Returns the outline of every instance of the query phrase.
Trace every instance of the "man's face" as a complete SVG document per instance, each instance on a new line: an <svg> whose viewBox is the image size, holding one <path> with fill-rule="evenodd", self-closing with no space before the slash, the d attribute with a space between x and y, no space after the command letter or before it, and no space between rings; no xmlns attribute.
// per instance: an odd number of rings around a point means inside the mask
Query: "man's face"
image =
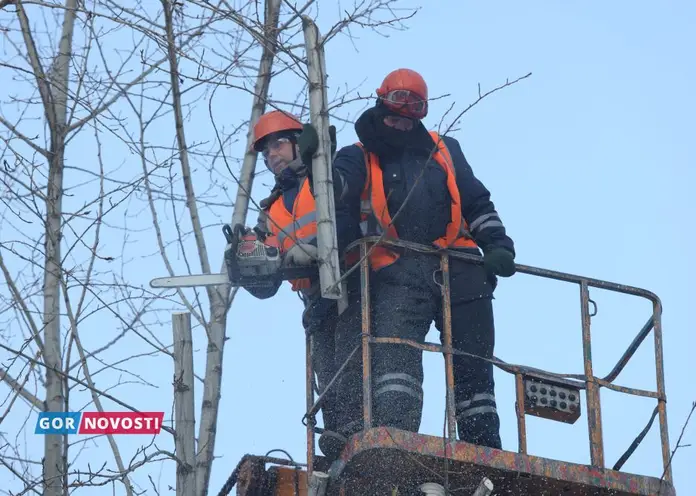
<svg viewBox="0 0 696 496"><path fill-rule="evenodd" d="M284 170L293 159L293 143L286 137L274 138L272 137L268 139L262 152L263 157L266 161L266 165L273 174L277 176Z"/></svg>

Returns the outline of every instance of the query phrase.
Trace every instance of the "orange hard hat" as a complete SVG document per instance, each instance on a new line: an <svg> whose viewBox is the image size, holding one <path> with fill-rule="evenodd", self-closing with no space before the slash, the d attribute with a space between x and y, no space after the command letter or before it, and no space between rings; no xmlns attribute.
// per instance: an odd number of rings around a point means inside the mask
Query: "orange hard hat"
<svg viewBox="0 0 696 496"><path fill-rule="evenodd" d="M304 129L302 123L293 115L283 111L275 110L262 115L254 126L254 138L252 146L255 151L260 152L263 148L263 142L265 138L274 133L286 131L293 131L300 132Z"/></svg>
<svg viewBox="0 0 696 496"><path fill-rule="evenodd" d="M396 112L404 115L421 119L427 115L428 88L426 83L422 76L417 72L410 69L400 68L389 73L384 79L380 87L376 91L377 95L385 105Z"/></svg>

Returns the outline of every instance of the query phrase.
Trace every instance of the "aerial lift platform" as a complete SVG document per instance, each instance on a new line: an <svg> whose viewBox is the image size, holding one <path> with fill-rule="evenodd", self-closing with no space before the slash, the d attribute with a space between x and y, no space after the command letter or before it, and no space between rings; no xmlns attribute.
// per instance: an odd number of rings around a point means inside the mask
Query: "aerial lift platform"
<svg viewBox="0 0 696 496"><path fill-rule="evenodd" d="M453 354L468 354L452 347L449 268L453 258L481 265L482 257L382 237L361 238L345 250L358 249L362 259L352 270L361 270L362 339L325 389L332 388L354 355L361 353L363 361L363 430L350 438L340 456L327 471L314 470L326 461L315 454L315 435L322 432L315 418L326 390L314 397L314 374L310 357L311 335L306 341L306 411L303 421L307 431L306 464L278 457L245 455L218 495L227 496L236 485L236 496L385 496L426 495L597 496L674 496L666 410L661 323L662 306L658 297L647 290L535 267L516 265L517 272L579 285L584 373L579 375L559 374L491 359L495 366L515 376L518 452L494 449L457 441L454 402ZM399 338L378 338L371 335L369 253L377 244L430 254L441 259L443 311L442 345L415 342ZM372 347L397 344L411 346L426 351L443 353L445 360L447 430L441 438L372 424ZM325 61L318 29L310 18L303 16L309 78L310 117L320 136L320 145L313 159L315 197L317 209L319 275L323 297L340 298L339 279L329 139ZM591 319L597 308L589 297L591 287L648 299L652 303L653 313L610 373L602 378L594 375L591 348ZM599 391L602 387L626 394L654 398L657 405L647 426L611 468L605 464ZM590 450L590 464L572 463L535 456L527 453L526 415L573 424L581 417L581 397L586 403ZM654 337L657 392L617 386L614 381L651 331ZM659 478L622 472L621 468L646 435L658 416L664 474ZM225 274L219 274L220 284L225 282Z"/></svg>
<svg viewBox="0 0 696 496"><path fill-rule="evenodd" d="M515 377L515 402L518 431L518 452L494 449L457 441L454 402L453 354L469 354L452 347L449 268L452 258L481 265L482 257L381 237L367 237L357 241L346 249L360 248L361 260L353 269L360 269L361 279L362 339L325 389L333 387L349 361L360 352L363 360L363 429L349 439L339 458L326 470L326 460L315 454L315 435L322 432L315 419L326 391L314 398L314 373L310 359L311 335L306 338L306 411L303 421L307 430L307 463L275 457L244 455L218 496L227 496L236 485L236 496L369 496L464 495L483 496L500 495L523 496L675 496L672 478L665 396L660 299L652 291L571 274L517 264L517 272L579 285L580 292L582 341L584 362L584 374L558 374L520 365L509 364L497 359L485 359ZM443 311L442 345L422 343L394 337L381 338L371 335L369 262L368 253L379 244L436 256L441 260ZM404 345L445 355L447 432L441 437L421 434L373 424L371 359L373 346ZM646 298L652 303L652 314L608 375L602 378L594 375L591 348L591 318L596 314L596 306L590 298L590 287ZM318 266L323 296L341 300L332 194L327 125L320 120L327 117L325 96L315 101L314 91L323 87L321 81L311 81L312 122L317 125L324 142L317 154L325 158L314 164L318 235ZM630 395L652 398L658 401L649 423L610 469L605 462L599 392L602 387ZM581 417L581 397L586 405L590 452L589 464L574 463L535 456L527 453L526 420L527 415L573 424ZM282 259L277 251L270 255L267 246L246 232L234 234L227 226L228 247L225 254L254 279L280 269ZM624 387L613 383L638 348L652 331L655 348L656 391ZM621 468L647 434L657 416L659 424L663 470L660 478L623 472ZM223 273L165 277L152 280L151 287L184 287L231 284L242 286L237 276ZM313 25L307 20L308 33Z"/></svg>
<svg viewBox="0 0 696 496"><path fill-rule="evenodd" d="M323 393L315 401L313 372L309 355L310 342L307 338L306 392L307 410L303 421L307 429L307 464L274 457L245 455L219 494L227 495L236 484L236 496L269 496L420 495L424 494L546 496L566 495L573 496L674 496L668 433L664 379L660 298L646 290L580 276L522 265L515 266L520 273L577 284L580 290L582 341L584 361L584 375L562 375L491 359L495 366L515 376L518 435L518 452L478 446L456 440L452 356L465 351L452 348L449 276L450 259L462 259L472 263L482 263L482 258L449 250L441 250L408 242L371 237L356 241L349 249L359 246L362 259L356 269L361 270L362 341L337 372L327 389L332 387L350 359L357 353L363 353L363 430L350 438L340 457L327 472L318 472L314 468L323 458L315 455L315 434L323 431L316 427L315 416L320 407ZM398 338L375 338L370 333L370 290L368 252L376 243L441 257L443 310L443 345L416 342ZM439 437L373 425L370 363L372 346L398 344L445 354L447 436ZM597 309L590 297L590 287L646 298L652 303L652 315L608 375L602 378L594 376L591 348L591 319ZM602 387L626 394L654 398L657 404L649 423L619 460L610 468L605 464L599 391ZM527 454L525 419L529 415L573 424L581 417L581 397L586 403L591 460L589 464L571 463ZM654 337L657 392L615 385L614 381L651 331ZM659 478L622 472L621 468L648 432L656 416L658 418L664 474Z"/></svg>

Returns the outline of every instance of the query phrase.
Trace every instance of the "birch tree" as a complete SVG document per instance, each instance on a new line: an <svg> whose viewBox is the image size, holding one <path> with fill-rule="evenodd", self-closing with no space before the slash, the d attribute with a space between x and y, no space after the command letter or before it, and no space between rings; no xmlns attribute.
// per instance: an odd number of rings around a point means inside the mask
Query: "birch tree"
<svg viewBox="0 0 696 496"><path fill-rule="evenodd" d="M219 228L223 222L244 223L255 202L250 194L256 172L256 154L248 151L253 123L269 108L284 108L306 117L306 63L303 45L301 15L318 18L318 3L311 0L299 6L280 0L253 2L204 1L145 3L96 0L87 3L74 0L0 0L0 23L3 42L0 67L3 90L0 102L0 267L3 283L0 292L0 359L0 425L0 478L14 481L4 490L52 496L97 486L112 486L127 495L164 491L174 485L177 457L172 413L161 438L136 441L126 438L49 435L42 440L32 434L37 412L133 410L157 411L174 397L172 383L154 383L150 373L157 367L174 371L171 311L188 311L204 333L205 367L194 372L202 395L195 441L196 463L196 495L207 495L214 456L228 311L236 293L229 287L153 293L146 281L160 275L218 271L222 267ZM395 0L363 0L350 9L322 2L322 8L336 8L334 20L322 26L324 44L358 30L401 28L412 12L394 13ZM351 91L335 89L330 106L340 120L340 106L351 99ZM296 98L271 98L273 85L294 88ZM230 107L228 122L216 122L213 108ZM237 160L228 151L241 144L245 153ZM164 481L152 475L168 466ZM244 111L228 102L245 102Z"/></svg>

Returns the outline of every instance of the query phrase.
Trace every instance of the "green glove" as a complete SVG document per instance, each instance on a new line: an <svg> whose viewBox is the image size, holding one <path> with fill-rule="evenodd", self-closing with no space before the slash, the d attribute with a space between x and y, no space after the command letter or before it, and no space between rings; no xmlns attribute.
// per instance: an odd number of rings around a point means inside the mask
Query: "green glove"
<svg viewBox="0 0 696 496"><path fill-rule="evenodd" d="M318 149L319 143L319 138L316 129L310 124L308 123L303 125L303 130L298 139L299 152L303 163L311 169L312 163L312 158Z"/></svg>
<svg viewBox="0 0 696 496"><path fill-rule="evenodd" d="M311 168L312 162L312 158L318 149L319 145L319 139L317 131L311 124L308 123L303 125L303 130L298 139L298 144L300 156L304 164ZM332 158L337 148L336 131L335 126L331 125L329 128L329 132L331 143L331 156Z"/></svg>
<svg viewBox="0 0 696 496"><path fill-rule="evenodd" d="M331 156L332 160L336 152L337 147L336 128L335 126L331 125L329 127L329 132L331 144Z"/></svg>
<svg viewBox="0 0 696 496"><path fill-rule="evenodd" d="M513 254L504 248L494 247L484 253L484 268L489 274L498 275L504 277L510 277L516 272Z"/></svg>

